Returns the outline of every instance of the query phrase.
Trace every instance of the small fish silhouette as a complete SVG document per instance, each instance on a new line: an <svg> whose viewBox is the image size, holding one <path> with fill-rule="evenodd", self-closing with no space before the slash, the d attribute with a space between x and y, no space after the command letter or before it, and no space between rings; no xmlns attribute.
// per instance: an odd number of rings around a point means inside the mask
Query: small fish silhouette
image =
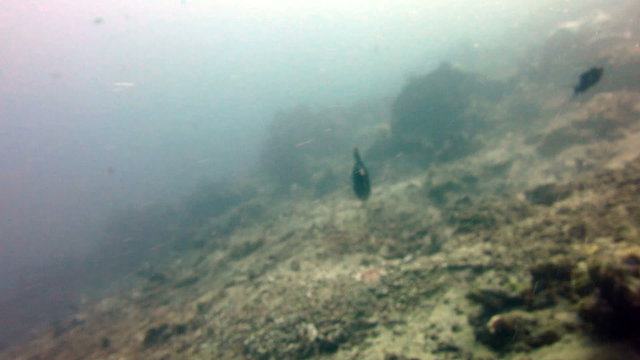
<svg viewBox="0 0 640 360"><path fill-rule="evenodd" d="M365 201L367 200L370 194L370 183L369 174L361 158L357 148L354 148L354 159L355 161L352 172L352 181L353 189L356 195L360 200Z"/></svg>
<svg viewBox="0 0 640 360"><path fill-rule="evenodd" d="M584 92L591 87L598 83L602 76L604 68L600 67L594 67L584 72L580 75L580 79L578 84L574 88L574 96Z"/></svg>

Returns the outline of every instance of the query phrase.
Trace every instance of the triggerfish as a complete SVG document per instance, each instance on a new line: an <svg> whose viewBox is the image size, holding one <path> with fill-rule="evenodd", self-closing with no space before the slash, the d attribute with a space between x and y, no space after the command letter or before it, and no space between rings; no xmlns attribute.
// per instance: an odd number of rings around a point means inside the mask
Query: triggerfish
<svg viewBox="0 0 640 360"><path fill-rule="evenodd" d="M602 76L604 68L600 67L594 67L586 71L580 75L580 79L578 84L574 88L574 96L586 91L588 89L598 83Z"/></svg>
<svg viewBox="0 0 640 360"><path fill-rule="evenodd" d="M355 161L352 172L352 181L353 189L356 195L360 200L365 201L369 198L371 192L369 174L361 158L357 148L354 148L354 159Z"/></svg>

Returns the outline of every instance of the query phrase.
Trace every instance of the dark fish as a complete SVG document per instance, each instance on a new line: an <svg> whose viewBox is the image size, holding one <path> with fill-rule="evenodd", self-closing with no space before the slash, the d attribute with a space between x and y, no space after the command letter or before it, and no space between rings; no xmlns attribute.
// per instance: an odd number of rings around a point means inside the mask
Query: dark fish
<svg viewBox="0 0 640 360"><path fill-rule="evenodd" d="M354 158L355 162L353 168L351 177L354 191L356 195L360 200L365 201L367 200L370 194L370 183L369 174L362 160L361 159L357 148L354 148Z"/></svg>
<svg viewBox="0 0 640 360"><path fill-rule="evenodd" d="M574 88L574 95L584 92L591 87L598 83L601 78L604 69L601 67L594 67L586 71L580 75L580 80L578 84Z"/></svg>

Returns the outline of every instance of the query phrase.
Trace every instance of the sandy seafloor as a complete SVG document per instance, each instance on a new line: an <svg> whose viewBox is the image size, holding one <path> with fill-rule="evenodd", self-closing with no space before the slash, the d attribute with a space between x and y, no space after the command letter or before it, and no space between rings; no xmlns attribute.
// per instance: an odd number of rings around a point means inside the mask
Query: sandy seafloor
<svg viewBox="0 0 640 360"><path fill-rule="evenodd" d="M467 157L434 165L404 178L383 173L374 180L372 197L364 204L356 200L347 186L321 198L295 197L268 208L267 214L254 221L248 220L222 238L215 233L216 220L204 225L198 235L206 240L203 245L159 269L167 278L156 282L141 279L134 288L82 305L76 314L37 333L32 340L0 353L2 359L46 360L223 359L523 359L640 359L640 86L597 86L573 100L565 90L544 91L540 84L521 84L526 88L511 99L535 93L541 116L522 127L510 127L507 121L480 136L482 147ZM624 64L634 75L640 70L640 31L637 26L609 39L605 47L609 64ZM253 204L248 202L230 211L227 217L241 217Z"/></svg>

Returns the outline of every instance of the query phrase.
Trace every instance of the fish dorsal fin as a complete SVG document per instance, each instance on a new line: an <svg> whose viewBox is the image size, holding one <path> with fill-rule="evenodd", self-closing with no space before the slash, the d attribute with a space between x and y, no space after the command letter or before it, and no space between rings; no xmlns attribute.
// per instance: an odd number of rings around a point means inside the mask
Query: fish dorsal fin
<svg viewBox="0 0 640 360"><path fill-rule="evenodd" d="M355 161L359 163L363 161L361 160L359 152L357 147L355 147L354 150L353 154Z"/></svg>

